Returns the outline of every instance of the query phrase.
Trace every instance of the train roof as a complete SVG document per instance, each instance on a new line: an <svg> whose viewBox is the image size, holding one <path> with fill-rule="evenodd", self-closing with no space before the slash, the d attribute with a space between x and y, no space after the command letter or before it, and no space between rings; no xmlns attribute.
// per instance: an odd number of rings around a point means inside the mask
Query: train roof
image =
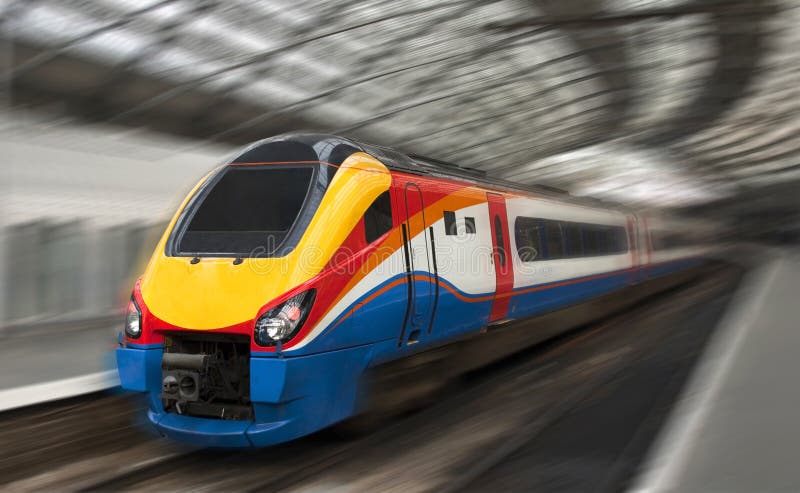
<svg viewBox="0 0 800 493"><path fill-rule="evenodd" d="M255 142L243 151L231 162L253 162L266 160L258 155L258 151L263 145L279 142L294 142L306 145L316 153L316 160L339 165L351 153L360 151L369 154L378 159L391 170L423 175L455 179L481 185L500 190L531 193L572 203L631 212L631 209L625 206L589 197L578 197L570 195L568 191L545 185L524 185L489 176L485 171L415 154L406 154L392 148L364 143L337 135L310 133L294 133L280 135Z"/></svg>

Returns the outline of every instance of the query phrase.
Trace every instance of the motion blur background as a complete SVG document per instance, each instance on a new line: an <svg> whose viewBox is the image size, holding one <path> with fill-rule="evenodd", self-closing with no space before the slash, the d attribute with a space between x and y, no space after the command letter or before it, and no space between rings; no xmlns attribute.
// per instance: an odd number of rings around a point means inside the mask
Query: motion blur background
<svg viewBox="0 0 800 493"><path fill-rule="evenodd" d="M260 0L0 0L0 369L0 411L115 385L115 374L105 357L115 345L123 306L143 261L181 198L200 177L245 143L284 132L303 130L335 133L488 171L490 175L522 183L543 184L644 209L657 209L716 222L720 242L756 244L750 263L770 248L798 243L800 231L800 0ZM29 433L12 420L0 423L24 445L30 466L46 447L64 446L64 457L89 447L99 454L96 419L125 415L132 406L98 400L73 436ZM778 378L796 375L796 352L784 341L796 339L793 316L796 266L774 268L790 279L768 291L779 309L765 304L762 312L779 316L770 346L751 361L775 362L775 348L788 348L783 360L792 371L774 370ZM790 437L797 428L794 414L783 421L764 417L760 408L753 423L778 423L773 435L761 434L767 459L795 457L800 435L783 454L772 449L775 437ZM711 322L674 323L663 313L682 310L677 300L644 325L692 328ZM13 461L24 455L16 445L0 463L5 474L30 475ZM752 441L729 431L761 428L735 425L719 433L738 445L718 447L727 451ZM48 415L42 420L65 434L70 429ZM767 389L778 380L765 377L750 388ZM683 301L711 306L689 291ZM740 405L775 400L750 396ZM793 411L797 403L764 409ZM645 380L639 389L662 385ZM34 431L42 423L31 417Z"/></svg>
<svg viewBox="0 0 800 493"><path fill-rule="evenodd" d="M186 189L237 146L274 134L301 129L333 132L482 169L493 175L525 183L540 183L637 206L666 208L723 221L735 237L773 241L795 239L800 225L796 189L800 173L800 83L800 9L794 0L719 0L353 1L73 0L51 1L3 0L0 4L0 173L0 327L106 317L126 294L136 254L159 229Z"/></svg>

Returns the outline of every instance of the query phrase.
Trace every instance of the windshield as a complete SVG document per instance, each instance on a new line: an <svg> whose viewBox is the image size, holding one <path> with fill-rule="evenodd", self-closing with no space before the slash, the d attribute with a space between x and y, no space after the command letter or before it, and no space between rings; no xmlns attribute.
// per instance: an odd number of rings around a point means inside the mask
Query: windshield
<svg viewBox="0 0 800 493"><path fill-rule="evenodd" d="M200 188L180 216L166 246L166 254L172 256L262 257L278 257L286 255L295 248L306 229L339 165L349 156L359 150L350 141L331 136L309 134L282 136L257 142L246 149Z"/></svg>
<svg viewBox="0 0 800 493"><path fill-rule="evenodd" d="M269 166L230 166L224 169L200 195L187 216L176 246L178 255L209 255L246 257L272 255L281 249L301 214L312 190L315 176L320 165L297 165L283 166L273 165Z"/></svg>

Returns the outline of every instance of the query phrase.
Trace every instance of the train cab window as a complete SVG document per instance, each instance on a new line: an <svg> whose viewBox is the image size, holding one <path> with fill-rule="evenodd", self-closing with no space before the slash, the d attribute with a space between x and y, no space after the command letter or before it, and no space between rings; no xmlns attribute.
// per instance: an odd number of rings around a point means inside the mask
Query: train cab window
<svg viewBox="0 0 800 493"><path fill-rule="evenodd" d="M374 200L367 210L364 215L365 236L368 244L376 240L392 229L393 224L390 195L389 191L385 191Z"/></svg>
<svg viewBox="0 0 800 493"><path fill-rule="evenodd" d="M259 254L271 255L283 245L298 218L307 216L302 214L309 195L314 188L315 167L310 165L276 166L232 166L225 169L214 179L191 206L175 238L177 253L185 255L236 256L249 257Z"/></svg>
<svg viewBox="0 0 800 493"><path fill-rule="evenodd" d="M549 221L545 221L545 233L547 248L547 259L559 259L564 257L564 245L562 236L561 225L556 221Z"/></svg>
<svg viewBox="0 0 800 493"><path fill-rule="evenodd" d="M541 221L535 218L521 217L517 217L515 221L515 237L517 252L521 261L526 262L541 260L542 244L542 240Z"/></svg>

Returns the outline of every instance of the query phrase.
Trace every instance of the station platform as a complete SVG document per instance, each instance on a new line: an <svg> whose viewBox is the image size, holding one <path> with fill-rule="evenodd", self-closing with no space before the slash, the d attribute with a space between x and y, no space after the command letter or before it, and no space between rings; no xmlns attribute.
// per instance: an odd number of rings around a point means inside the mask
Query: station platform
<svg viewBox="0 0 800 493"><path fill-rule="evenodd" d="M0 412L30 405L81 395L114 387L120 384L114 364L114 349L116 345L116 334L121 324L120 319L113 327L110 322L90 324L77 323L47 330L33 328L27 331L17 331L12 335L6 335L0 339L0 358L3 370L0 374Z"/></svg>
<svg viewBox="0 0 800 493"><path fill-rule="evenodd" d="M716 331L711 342L665 427L661 431L632 490L637 492L764 491L800 491L800 473L796 459L800 444L800 428L797 424L797 415L800 404L797 381L800 370L800 252L762 252L760 256L768 259L748 274Z"/></svg>

